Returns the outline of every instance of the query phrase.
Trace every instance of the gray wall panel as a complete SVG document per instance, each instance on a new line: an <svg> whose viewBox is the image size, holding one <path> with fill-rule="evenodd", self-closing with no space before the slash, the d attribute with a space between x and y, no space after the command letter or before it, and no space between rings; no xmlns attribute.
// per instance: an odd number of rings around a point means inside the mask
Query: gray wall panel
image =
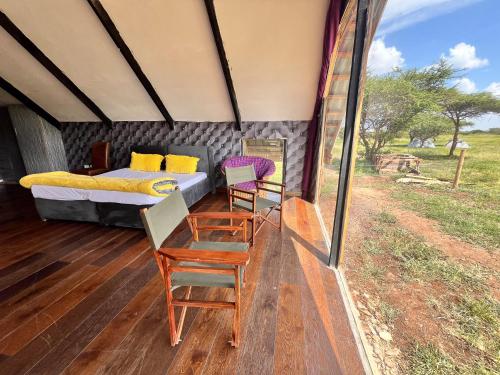
<svg viewBox="0 0 500 375"><path fill-rule="evenodd" d="M14 105L8 107L9 113L16 136L27 174L61 170L68 170L68 168L65 151L60 131L26 107L22 105Z"/></svg>

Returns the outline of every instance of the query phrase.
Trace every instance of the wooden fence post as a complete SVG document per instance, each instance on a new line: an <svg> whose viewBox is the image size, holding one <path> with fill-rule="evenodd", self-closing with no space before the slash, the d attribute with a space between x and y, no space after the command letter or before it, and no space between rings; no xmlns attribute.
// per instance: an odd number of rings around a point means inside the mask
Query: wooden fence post
<svg viewBox="0 0 500 375"><path fill-rule="evenodd" d="M460 177L462 170L464 162L466 149L461 149L461 151L457 167L454 180L453 183L452 188L455 189L458 187L459 183Z"/></svg>

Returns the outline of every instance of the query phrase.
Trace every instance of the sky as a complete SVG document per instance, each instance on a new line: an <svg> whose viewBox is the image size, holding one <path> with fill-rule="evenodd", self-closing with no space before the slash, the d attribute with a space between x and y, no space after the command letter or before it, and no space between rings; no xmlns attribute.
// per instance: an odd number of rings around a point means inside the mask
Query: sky
<svg viewBox="0 0 500 375"><path fill-rule="evenodd" d="M376 75L391 72L395 67L408 68L429 66L443 58L447 59L452 65L461 70L459 78L454 82L461 91L468 92L488 91L500 97L500 0L388 0L384 13L375 38L370 50L368 66L370 71ZM493 127L500 127L500 115L487 115L475 120L473 128L486 130Z"/></svg>

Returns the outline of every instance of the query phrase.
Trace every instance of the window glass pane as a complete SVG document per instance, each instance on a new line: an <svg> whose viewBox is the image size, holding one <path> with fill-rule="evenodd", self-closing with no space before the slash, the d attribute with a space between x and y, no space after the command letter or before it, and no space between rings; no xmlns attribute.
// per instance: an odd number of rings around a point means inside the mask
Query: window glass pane
<svg viewBox="0 0 500 375"><path fill-rule="evenodd" d="M365 77L363 107L361 114L355 173L353 177L347 234L340 273L346 280L358 322L366 339L368 354L374 367L382 374L499 374L500 312L499 282L500 270L500 180L500 166L498 148L500 144L499 117L484 126L483 113L500 109L500 98L486 92L486 84L476 86L473 93L463 86L457 86L457 79L475 81L473 69L461 70L448 62L440 62L441 51L473 50L478 61L487 57L484 47L489 39L469 48L463 43L454 47L449 45L449 37L460 32L460 26L452 26L445 18L453 19L459 14L451 12L440 17L441 22L414 24L411 29L397 30L389 35L375 36L371 56L378 59L378 65L367 63L374 69ZM478 11L476 6L467 7L467 20L472 24L491 25L484 15L488 7L484 4L483 11ZM404 62L397 71L379 64L391 51L400 53ZM433 53L428 48L428 34L433 34L432 43L439 46ZM462 165L458 186L454 186L457 170ZM474 115L464 109L473 107L478 111ZM479 27L478 34L488 38L492 31L483 34ZM331 165L333 170L338 170L334 161Z"/></svg>
<svg viewBox="0 0 500 375"><path fill-rule="evenodd" d="M325 236L331 242L336 201L337 197L339 168L342 153L347 99L351 69L352 54L354 42L354 33L356 18L356 7L353 2L347 9L339 29L339 40L332 56L332 66L327 84L327 93L323 100L321 127L322 131L318 178L317 182L316 203L324 224Z"/></svg>

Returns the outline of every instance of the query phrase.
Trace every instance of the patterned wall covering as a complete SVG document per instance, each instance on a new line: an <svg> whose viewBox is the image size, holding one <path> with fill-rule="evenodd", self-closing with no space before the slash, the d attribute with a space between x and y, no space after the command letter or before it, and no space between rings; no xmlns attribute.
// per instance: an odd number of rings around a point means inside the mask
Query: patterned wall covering
<svg viewBox="0 0 500 375"><path fill-rule="evenodd" d="M166 122L117 122L111 127L98 123L63 123L62 134L70 169L78 168L90 162L90 146L97 141L110 141L112 146L111 159L113 169L126 167L129 161L129 150L132 145L184 144L189 145L208 145L212 147L216 165L220 165L223 160L229 156L239 154L241 150L241 138L286 138L288 143L287 150L287 190L297 192L301 189L302 172L307 132L308 121L274 121L272 122L243 122L241 131L235 131L232 122L222 122L218 123L208 122L197 123L185 122L176 122L174 130L170 130ZM218 185L223 185L223 180L220 175L217 180Z"/></svg>
<svg viewBox="0 0 500 375"><path fill-rule="evenodd" d="M27 174L62 170L68 170L68 166L62 139L60 131L35 113L23 105L13 105L8 107L9 114L15 131L19 147Z"/></svg>

